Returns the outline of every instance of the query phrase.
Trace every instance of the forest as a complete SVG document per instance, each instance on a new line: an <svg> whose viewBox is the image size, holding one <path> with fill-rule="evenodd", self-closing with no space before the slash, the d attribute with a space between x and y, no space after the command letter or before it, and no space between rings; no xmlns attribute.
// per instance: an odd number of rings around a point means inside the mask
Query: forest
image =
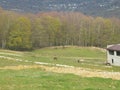
<svg viewBox="0 0 120 90"><path fill-rule="evenodd" d="M18 50L22 50L22 51L26 50L30 50L38 48L54 46L63 46L67 45L84 46L93 46L105 48L108 44L116 44L120 43L120 38L119 40L120 34L120 20L119 18L111 17L112 18L94 17L85 15L79 12L41 12L36 14L26 13L19 13L11 11L3 10L1 7L0 10L0 48L5 49Z"/></svg>

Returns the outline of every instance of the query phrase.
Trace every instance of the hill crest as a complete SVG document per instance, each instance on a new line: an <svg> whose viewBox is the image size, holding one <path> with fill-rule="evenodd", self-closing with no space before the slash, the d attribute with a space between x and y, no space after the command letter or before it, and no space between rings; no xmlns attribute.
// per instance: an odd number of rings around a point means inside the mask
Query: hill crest
<svg viewBox="0 0 120 90"><path fill-rule="evenodd" d="M81 12L88 15L99 16L106 16L104 17L111 16L118 16L119 18L120 14L120 1L118 0L0 0L0 6L5 9L10 10L16 11L19 12L28 12L37 13L43 11L41 12L46 11L74 11Z"/></svg>

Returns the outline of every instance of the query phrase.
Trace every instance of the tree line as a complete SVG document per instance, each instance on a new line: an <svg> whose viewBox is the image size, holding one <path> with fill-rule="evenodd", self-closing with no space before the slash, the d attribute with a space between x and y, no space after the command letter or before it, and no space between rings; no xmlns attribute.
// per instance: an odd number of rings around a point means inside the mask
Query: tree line
<svg viewBox="0 0 120 90"><path fill-rule="evenodd" d="M30 50L32 49L45 47L56 46L74 45L81 46L88 46L105 47L109 44L116 44L120 43L120 38L119 40L120 34L120 19L118 18L110 17L112 18L94 17L84 15L79 12L47 12L35 14L26 13L22 14L10 11L6 11L2 9L0 9L0 48L6 49L19 50Z"/></svg>

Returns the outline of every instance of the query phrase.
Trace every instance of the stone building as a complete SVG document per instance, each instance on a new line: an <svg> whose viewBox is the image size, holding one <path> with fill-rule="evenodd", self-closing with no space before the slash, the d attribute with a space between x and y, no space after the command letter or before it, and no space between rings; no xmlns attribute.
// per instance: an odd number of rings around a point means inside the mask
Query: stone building
<svg viewBox="0 0 120 90"><path fill-rule="evenodd" d="M108 45L107 48L107 62L112 65L119 66L120 66L120 44L115 44L117 45Z"/></svg>

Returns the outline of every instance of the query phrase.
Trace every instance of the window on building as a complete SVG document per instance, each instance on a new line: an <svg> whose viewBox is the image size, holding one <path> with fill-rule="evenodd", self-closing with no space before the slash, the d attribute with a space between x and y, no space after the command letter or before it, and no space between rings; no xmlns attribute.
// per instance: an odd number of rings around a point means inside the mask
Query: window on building
<svg viewBox="0 0 120 90"><path fill-rule="evenodd" d="M114 55L114 51L110 50L109 49L109 54L112 55Z"/></svg>
<svg viewBox="0 0 120 90"><path fill-rule="evenodd" d="M120 51L117 51L117 56L120 56Z"/></svg>
<svg viewBox="0 0 120 90"><path fill-rule="evenodd" d="M114 59L112 59L112 65L114 63Z"/></svg>

